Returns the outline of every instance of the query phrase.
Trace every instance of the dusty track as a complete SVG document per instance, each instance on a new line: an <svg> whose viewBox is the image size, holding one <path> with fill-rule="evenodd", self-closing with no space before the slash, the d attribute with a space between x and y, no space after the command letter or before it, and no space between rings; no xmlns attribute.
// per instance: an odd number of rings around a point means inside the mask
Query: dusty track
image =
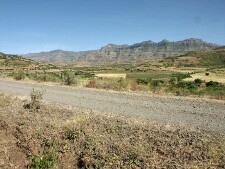
<svg viewBox="0 0 225 169"><path fill-rule="evenodd" d="M131 116L137 116L144 118L172 123L197 127L204 129L208 129L220 132L225 134L225 101L209 100L205 99L164 96L153 95L137 94L127 93L123 92L105 91L92 89L55 86L40 84L35 84L5 80L0 80L0 92L2 92L20 96L28 96L32 88L44 90L44 100L46 101L64 104L84 109L88 109L108 112L119 113Z"/></svg>

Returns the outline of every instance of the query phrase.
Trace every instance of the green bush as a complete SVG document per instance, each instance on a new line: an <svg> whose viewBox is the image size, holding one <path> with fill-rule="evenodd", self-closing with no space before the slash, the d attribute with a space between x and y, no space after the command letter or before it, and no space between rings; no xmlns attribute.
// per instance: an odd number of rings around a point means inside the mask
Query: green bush
<svg viewBox="0 0 225 169"><path fill-rule="evenodd" d="M146 85L151 82L151 79L147 79L145 78L143 79L138 79L136 80L137 84L142 84Z"/></svg>
<svg viewBox="0 0 225 169"><path fill-rule="evenodd" d="M188 89L191 90L197 90L198 88L198 87L195 83L191 82L189 82L188 84L187 82Z"/></svg>
<svg viewBox="0 0 225 169"><path fill-rule="evenodd" d="M0 72L0 78L4 78L8 76L8 74L3 72Z"/></svg>
<svg viewBox="0 0 225 169"><path fill-rule="evenodd" d="M128 87L128 84L126 80L122 78L121 78L117 81L119 85L119 88L124 89Z"/></svg>
<svg viewBox="0 0 225 169"><path fill-rule="evenodd" d="M75 73L73 72L64 71L61 76L62 76L63 82L65 85L70 85L74 84L75 85L79 84L79 80Z"/></svg>
<svg viewBox="0 0 225 169"><path fill-rule="evenodd" d="M202 80L200 79L196 79L192 82L188 82L182 81L177 83L177 85L168 85L170 86L165 89L165 92L170 92L180 96L181 95L183 96L191 94L193 95L204 96L209 96L213 98L220 99L224 99L225 97L225 86L217 82L215 82L211 81L206 83ZM206 86L204 85L201 86L201 84L206 84Z"/></svg>
<svg viewBox="0 0 225 169"><path fill-rule="evenodd" d="M77 71L76 73L75 71L75 75L78 75L82 77L83 78L91 78L95 76L94 74L86 72L81 71Z"/></svg>
<svg viewBox="0 0 225 169"><path fill-rule="evenodd" d="M21 70L20 70L14 74L13 77L15 80L21 80L25 79L25 73Z"/></svg>
<svg viewBox="0 0 225 169"><path fill-rule="evenodd" d="M181 81L183 82L179 82L177 85L178 88L181 88L191 90L195 90L199 87L194 83L196 82L187 82Z"/></svg>
<svg viewBox="0 0 225 169"><path fill-rule="evenodd" d="M187 86L186 82L182 82L184 81L180 82L177 84L178 89L179 88L186 88Z"/></svg>
<svg viewBox="0 0 225 169"><path fill-rule="evenodd" d="M225 99L225 86L223 85L222 85L215 87L209 86L200 91L201 95L207 95L217 99Z"/></svg>
<svg viewBox="0 0 225 169"><path fill-rule="evenodd" d="M201 86L201 84L202 84L206 81L199 79L195 79L194 82L197 86Z"/></svg>
<svg viewBox="0 0 225 169"><path fill-rule="evenodd" d="M39 82L60 82L60 80L61 78L59 74L50 72L45 72L37 73L38 72L34 73L27 74L28 78Z"/></svg>
<svg viewBox="0 0 225 169"><path fill-rule="evenodd" d="M169 82L171 85L175 85L177 82L178 81L176 77L172 77L174 78L171 78Z"/></svg>
<svg viewBox="0 0 225 169"><path fill-rule="evenodd" d="M34 110L35 111L39 109L40 109L41 103L41 101L43 97L43 92L41 91L32 89L32 90L30 94L31 101L30 106L30 108Z"/></svg>
<svg viewBox="0 0 225 169"><path fill-rule="evenodd" d="M151 83L152 86L156 87L161 85L165 83L163 80L152 80Z"/></svg>
<svg viewBox="0 0 225 169"><path fill-rule="evenodd" d="M218 82L214 81L210 81L206 83L206 86L209 87L217 87L221 84Z"/></svg>
<svg viewBox="0 0 225 169"><path fill-rule="evenodd" d="M177 77L178 82L181 81L186 78L190 78L191 76L189 73L185 74L180 73L178 74L173 74L172 77Z"/></svg>
<svg viewBox="0 0 225 169"><path fill-rule="evenodd" d="M55 168L56 166L57 156L55 150L54 146L53 148L52 146L48 151L44 151L43 153L39 153L39 155L33 155L31 158L31 160L30 169L46 169Z"/></svg>
<svg viewBox="0 0 225 169"><path fill-rule="evenodd" d="M75 143L75 142L78 138L79 134L78 130L75 128L66 128L64 133L64 137L65 139L71 141L69 142Z"/></svg>

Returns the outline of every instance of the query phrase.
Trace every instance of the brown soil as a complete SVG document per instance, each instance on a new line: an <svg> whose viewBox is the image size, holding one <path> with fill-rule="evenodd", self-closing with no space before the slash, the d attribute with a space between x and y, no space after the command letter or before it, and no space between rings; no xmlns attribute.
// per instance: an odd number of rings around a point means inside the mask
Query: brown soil
<svg viewBox="0 0 225 169"><path fill-rule="evenodd" d="M4 121L2 116L0 116L0 168L24 168L28 165L29 161L28 161L27 157L31 151L30 152L30 147L28 146L26 138L27 138L24 134L20 129L20 128L15 126L11 124L7 121Z"/></svg>
<svg viewBox="0 0 225 169"><path fill-rule="evenodd" d="M225 140L222 134L174 125L167 123L156 122L135 118L91 111L85 111L61 105L42 103L40 110L35 111L22 107L29 102L1 94L0 99L0 168L17 168L21 169L36 165L41 168L144 168L225 168ZM41 163L36 162L40 159Z"/></svg>

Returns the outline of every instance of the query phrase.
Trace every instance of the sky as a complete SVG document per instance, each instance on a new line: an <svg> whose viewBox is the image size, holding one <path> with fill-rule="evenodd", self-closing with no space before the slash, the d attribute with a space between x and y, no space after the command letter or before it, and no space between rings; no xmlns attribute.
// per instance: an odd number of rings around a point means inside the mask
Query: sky
<svg viewBox="0 0 225 169"><path fill-rule="evenodd" d="M199 38L209 42L225 45L225 0L0 0L0 52L15 54L22 54L60 49L64 50L77 51L91 50L98 49L110 43L117 44L132 44L148 40L158 42L164 39L175 41L191 38Z"/></svg>

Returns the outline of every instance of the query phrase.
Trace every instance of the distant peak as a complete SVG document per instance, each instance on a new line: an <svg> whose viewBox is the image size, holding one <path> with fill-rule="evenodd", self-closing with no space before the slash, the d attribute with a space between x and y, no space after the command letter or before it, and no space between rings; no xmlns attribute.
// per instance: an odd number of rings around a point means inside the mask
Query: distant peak
<svg viewBox="0 0 225 169"><path fill-rule="evenodd" d="M141 41L143 42L132 44L135 45L148 44L156 43L154 41L150 40L146 41Z"/></svg>
<svg viewBox="0 0 225 169"><path fill-rule="evenodd" d="M166 39L164 39L157 44L159 45L166 45L170 43L170 41Z"/></svg>
<svg viewBox="0 0 225 169"><path fill-rule="evenodd" d="M201 39L195 38L191 38L187 39L183 40L183 41L188 42L205 42Z"/></svg>
<svg viewBox="0 0 225 169"><path fill-rule="evenodd" d="M113 47L118 45L110 43L107 45L105 46L107 47Z"/></svg>
<svg viewBox="0 0 225 169"><path fill-rule="evenodd" d="M102 47L101 49L109 49L114 47L116 45L114 44L107 44L107 45Z"/></svg>
<svg viewBox="0 0 225 169"><path fill-rule="evenodd" d="M170 42L169 40L165 39L164 38L161 42L161 43Z"/></svg>
<svg viewBox="0 0 225 169"><path fill-rule="evenodd" d="M64 50L58 49L54 50L51 51L53 52L62 52Z"/></svg>
<svg viewBox="0 0 225 169"><path fill-rule="evenodd" d="M156 43L151 40L149 40L147 41L143 41L143 43Z"/></svg>
<svg viewBox="0 0 225 169"><path fill-rule="evenodd" d="M122 44L124 45L119 45L110 43L110 44L107 45L102 47L101 50L107 50L116 49L125 48L129 46L130 45Z"/></svg>

